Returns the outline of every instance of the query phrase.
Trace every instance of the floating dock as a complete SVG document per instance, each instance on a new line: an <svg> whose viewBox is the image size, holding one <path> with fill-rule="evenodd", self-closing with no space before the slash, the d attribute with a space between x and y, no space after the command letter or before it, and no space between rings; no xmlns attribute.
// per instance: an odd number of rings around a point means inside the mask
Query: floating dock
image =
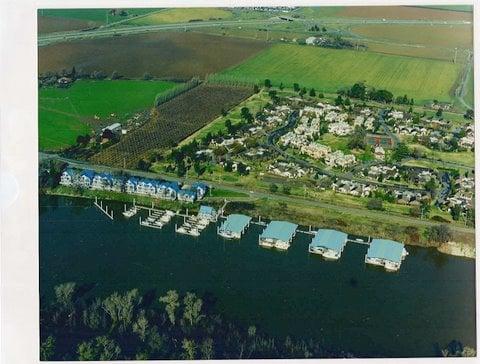
<svg viewBox="0 0 480 364"><path fill-rule="evenodd" d="M240 239L242 235L246 229L249 225L251 220L251 217L245 215L239 214L230 214L227 218L221 225L217 230L217 234L225 238L230 239Z"/></svg>
<svg viewBox="0 0 480 364"><path fill-rule="evenodd" d="M385 239L372 239L365 258L365 262L369 264L375 265L384 266L387 271L397 271L400 267L401 263L408 254L405 248L403 243Z"/></svg>
<svg viewBox="0 0 480 364"><path fill-rule="evenodd" d="M290 246L290 244L296 234L298 226L297 224L292 223L285 221L271 221L263 232L259 237L259 245L265 247L272 247L283 250L287 250Z"/></svg>
<svg viewBox="0 0 480 364"><path fill-rule="evenodd" d="M316 233L314 237L309 245L309 252L314 254L318 254L322 256L327 259L336 260L340 258L343 251L346 245L348 239L348 235L342 232L336 230L328 229L319 229Z"/></svg>
<svg viewBox="0 0 480 364"><path fill-rule="evenodd" d="M152 228L161 229L163 228L163 226L170 222L171 218L176 215L175 214L174 212L169 210L161 211L157 210L153 212L152 213L149 209L149 215L146 219L142 220L141 216L139 219L139 224L143 226Z"/></svg>
<svg viewBox="0 0 480 364"><path fill-rule="evenodd" d="M112 220L114 219L113 212L113 210L110 210L110 213L107 205L103 206L103 202L101 200L99 204L98 201L98 199L95 195L95 198L94 205L102 211L106 216Z"/></svg>

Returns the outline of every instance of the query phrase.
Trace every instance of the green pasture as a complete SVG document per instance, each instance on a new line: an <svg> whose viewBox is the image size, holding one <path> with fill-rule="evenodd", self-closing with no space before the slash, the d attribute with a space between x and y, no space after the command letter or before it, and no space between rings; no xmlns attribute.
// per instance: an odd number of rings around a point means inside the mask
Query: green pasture
<svg viewBox="0 0 480 364"><path fill-rule="evenodd" d="M152 106L156 95L175 86L174 82L130 80L100 81L81 80L75 82L70 88L59 88L55 87L43 88L39 90L39 141L41 150L51 150L60 149L74 144L78 135L87 133L89 129L87 122L113 117L112 122L121 121L130 114Z"/></svg>
<svg viewBox="0 0 480 364"><path fill-rule="evenodd" d="M205 7L203 8L177 8L165 9L146 16L133 20L129 23L137 25L151 25L167 23L179 23L188 22L194 20L226 19L232 18L232 12L222 9Z"/></svg>
<svg viewBox="0 0 480 364"><path fill-rule="evenodd" d="M42 16L66 18L97 22L100 24L105 24L126 19L129 17L147 14L159 9L149 8L123 9L128 12L127 16L113 15L109 13L111 9L78 9L72 8L70 9L38 9L38 15Z"/></svg>
<svg viewBox="0 0 480 364"><path fill-rule="evenodd" d="M434 98L441 101L448 101L452 99L451 93L457 80L461 69L461 65L443 61L382 54L365 51L342 50L328 49L312 46L286 45L277 44L241 64L223 72L227 76L239 81L259 82L269 78L276 87L282 82L286 87L292 87L293 83L298 83L302 86L324 92L335 92L341 88L350 86L357 82L362 81L368 85L376 88L387 89L395 95L407 95L414 98L418 104Z"/></svg>

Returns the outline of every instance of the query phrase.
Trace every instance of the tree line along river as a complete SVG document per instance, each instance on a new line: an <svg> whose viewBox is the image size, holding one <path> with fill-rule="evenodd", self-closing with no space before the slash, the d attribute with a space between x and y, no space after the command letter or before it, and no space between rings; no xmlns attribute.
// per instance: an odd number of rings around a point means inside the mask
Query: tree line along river
<svg viewBox="0 0 480 364"><path fill-rule="evenodd" d="M89 200L49 196L40 196L40 295L46 299L52 298L54 286L68 281L95 285L90 294L104 297L113 292L137 288L142 292L154 290L158 296L170 289L214 295L218 308L225 316L246 326L255 325L272 336L314 339L326 345L362 356L404 357L436 355L436 344L442 347L454 339L475 348L475 260L444 255L433 249L406 247L410 253L397 273L387 273L384 269L365 265L364 258L367 246L348 243L339 261L326 261L308 254L307 248L312 236L297 234L289 250L283 252L258 247L258 236L263 228L252 224L240 241L227 241L217 235L213 223L197 238L174 233L174 221L160 230L141 227L136 217L126 221L120 213L124 204L111 202L107 204L117 212L115 220L111 221L94 207Z"/></svg>

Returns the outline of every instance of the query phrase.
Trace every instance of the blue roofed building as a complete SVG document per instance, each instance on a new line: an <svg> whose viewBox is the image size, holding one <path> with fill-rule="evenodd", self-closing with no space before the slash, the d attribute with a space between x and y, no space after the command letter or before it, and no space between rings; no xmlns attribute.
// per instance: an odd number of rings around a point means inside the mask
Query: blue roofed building
<svg viewBox="0 0 480 364"><path fill-rule="evenodd" d="M79 180L79 185L84 188L90 188L92 184L95 175L94 171L90 170L85 170L81 172Z"/></svg>
<svg viewBox="0 0 480 364"><path fill-rule="evenodd" d="M201 219L204 219L210 221L216 221L217 219L217 214L216 210L212 207L211 206L201 205L197 216Z"/></svg>
<svg viewBox="0 0 480 364"><path fill-rule="evenodd" d="M365 257L365 262L370 264L384 266L387 271L397 271L400 267L403 260L408 254L405 248L403 243L385 239L373 239L371 242Z"/></svg>
<svg viewBox="0 0 480 364"><path fill-rule="evenodd" d="M196 182L192 184L191 189L197 192L197 199L199 200L203 198L208 190L208 185L202 182Z"/></svg>
<svg viewBox="0 0 480 364"><path fill-rule="evenodd" d="M129 177L125 184L125 191L128 193L136 193L139 180L138 179L134 177Z"/></svg>
<svg viewBox="0 0 480 364"><path fill-rule="evenodd" d="M298 225L296 224L284 221L271 221L259 237L259 245L266 247L273 247L284 250L288 249L293 238L296 234L296 232Z"/></svg>
<svg viewBox="0 0 480 364"><path fill-rule="evenodd" d="M143 179L138 182L136 193L144 195L155 195L156 191L156 183L158 183L154 180L148 179Z"/></svg>
<svg viewBox="0 0 480 364"><path fill-rule="evenodd" d="M101 173L95 175L92 181L92 189L111 190L111 189L113 185L113 177L111 174L107 173Z"/></svg>
<svg viewBox="0 0 480 364"><path fill-rule="evenodd" d="M196 199L197 195L195 191L188 189L180 189L177 195L178 200L181 201L190 202L194 202Z"/></svg>
<svg viewBox="0 0 480 364"><path fill-rule="evenodd" d="M77 173L71 168L66 168L63 172L60 178L60 184L66 186L70 186L74 184Z"/></svg>
<svg viewBox="0 0 480 364"><path fill-rule="evenodd" d="M314 237L309 245L309 252L322 255L325 259L332 259L336 260L340 258L346 244L348 237L348 235L342 232L330 229L319 229L316 233Z"/></svg>
<svg viewBox="0 0 480 364"><path fill-rule="evenodd" d="M234 238L239 240L246 229L250 225L251 217L245 215L239 214L230 214L227 218L221 225L217 230L217 234L225 238L230 239Z"/></svg>

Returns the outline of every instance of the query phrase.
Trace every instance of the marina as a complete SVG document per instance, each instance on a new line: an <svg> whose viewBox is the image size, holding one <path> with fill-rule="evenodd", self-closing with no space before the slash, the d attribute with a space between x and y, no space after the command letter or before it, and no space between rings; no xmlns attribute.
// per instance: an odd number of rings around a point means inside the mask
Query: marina
<svg viewBox="0 0 480 364"><path fill-rule="evenodd" d="M205 205L200 206L197 215L192 214L186 209L185 213L159 209L155 208L154 203L149 207L135 204L135 199L132 206L128 210L125 204L123 214L128 219L142 210L147 211L149 215L145 218L139 217L139 225L160 230L175 217L183 217L183 221L180 225L175 223L175 233L198 237L212 223L217 223L220 218L225 219L216 229L217 235L227 239L241 239L249 226L253 224L265 227L263 231L258 237L258 243L260 247L273 248L285 251L289 249L294 238L298 232L313 237L308 246L308 253L322 256L326 260L340 260L347 243L352 243L369 246L363 260L367 264L384 267L387 272L395 272L399 270L402 262L408 254L403 243L391 240L349 235L343 232L331 229L320 229L316 230L309 226L307 230L302 230L297 224L286 221L271 221L267 223L259 217L256 221L249 216L241 214L231 214L225 217L223 213L228 202L226 200L218 211L213 207ZM95 198L94 204L113 221L113 210L110 210Z"/></svg>
<svg viewBox="0 0 480 364"><path fill-rule="evenodd" d="M40 291L42 295L54 295L54 286L67 281L77 282L80 286L94 286L91 294L103 296L136 288L144 295L154 288L160 295L171 289L196 292L201 296L212 294L225 315L248 326L254 325L263 331L284 337L289 335L301 338L325 340L325 344L345 345L345 349L366 356L379 354L396 357L404 355L432 356L435 343L448 343L454 338L467 345L475 345L475 321L470 319L475 312L475 261L446 255L432 248L408 247L409 254L396 273L386 274L383 267L364 263L368 245L351 243L355 238L350 236L339 260L325 260L319 255L307 253L313 235L298 233L286 253L258 247L258 237L266 227L252 223L258 219L254 217L238 243L219 236L215 225L211 223L198 237L174 233L174 222L183 222L183 216L177 215L161 229L146 228L138 224L138 215L147 218L149 209L139 209L137 219L116 218L112 221L104 218L88 200L47 196L40 199ZM123 203L108 201L109 210L123 211Z"/></svg>

